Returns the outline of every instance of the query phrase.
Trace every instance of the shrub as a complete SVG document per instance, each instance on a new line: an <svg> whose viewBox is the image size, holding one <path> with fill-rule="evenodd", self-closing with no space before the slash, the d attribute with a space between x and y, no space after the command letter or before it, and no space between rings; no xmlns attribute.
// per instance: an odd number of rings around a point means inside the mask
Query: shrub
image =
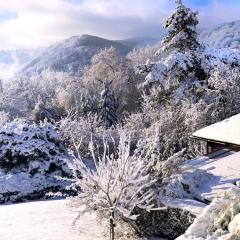
<svg viewBox="0 0 240 240"><path fill-rule="evenodd" d="M72 172L69 167L69 163L71 160L71 156L69 156L61 141L59 140L58 135L51 125L45 124L37 125L19 121L13 121L0 126L0 202L13 201L19 201L23 199L33 199L43 197L46 193L50 191L54 192L58 191L63 192L67 192L66 187L71 184ZM70 180L63 180L60 178L67 178Z"/></svg>

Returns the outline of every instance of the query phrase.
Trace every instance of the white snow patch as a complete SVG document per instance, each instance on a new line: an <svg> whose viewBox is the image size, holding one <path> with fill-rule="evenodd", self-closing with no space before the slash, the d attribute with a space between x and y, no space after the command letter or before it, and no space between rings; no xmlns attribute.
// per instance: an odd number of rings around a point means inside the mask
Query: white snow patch
<svg viewBox="0 0 240 240"><path fill-rule="evenodd" d="M69 201L70 200L62 199L61 200L39 201L6 205L0 205L0 239L3 240L105 240L109 239L108 233L97 219L96 214L92 214L86 213L75 222L75 220L78 215L77 211L68 205ZM165 240L161 238L151 238L148 240Z"/></svg>
<svg viewBox="0 0 240 240"><path fill-rule="evenodd" d="M171 198L161 198L161 202L165 205L169 207L182 209L188 211L194 215L197 216L199 216L203 211L206 206L207 205L203 203L195 200L189 199Z"/></svg>
<svg viewBox="0 0 240 240"><path fill-rule="evenodd" d="M19 204L3 205L0 206L0 240L20 240L18 239L26 240L100 240L107 239L103 237L103 230L97 222L95 214L86 214L77 221L75 225L73 223L78 214L77 212L67 205L67 200L54 200L50 201L44 201L23 203Z"/></svg>
<svg viewBox="0 0 240 240"><path fill-rule="evenodd" d="M193 160L189 160L185 165L185 167L196 168L202 170L204 170L213 175L212 180L207 182L198 189L199 193L203 199L212 200L217 197L224 192L234 187L236 182L240 180L240 152L228 151L224 151L219 151L214 154L207 157L198 158Z"/></svg>
<svg viewBox="0 0 240 240"><path fill-rule="evenodd" d="M240 213L236 215L233 220L232 220L228 226L229 231L234 234L236 234L240 232Z"/></svg>

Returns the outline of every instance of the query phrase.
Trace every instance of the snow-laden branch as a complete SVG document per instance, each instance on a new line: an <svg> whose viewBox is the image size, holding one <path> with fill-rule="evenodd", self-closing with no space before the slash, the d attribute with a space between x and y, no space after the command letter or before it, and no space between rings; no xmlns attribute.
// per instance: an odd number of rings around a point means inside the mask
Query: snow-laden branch
<svg viewBox="0 0 240 240"><path fill-rule="evenodd" d="M95 169L91 169L79 158L79 169L83 178L78 180L77 183L80 187L82 191L73 201L73 205L76 206L85 205L86 207L85 211L112 209L119 215L128 218L135 219L136 217L133 213L133 211L137 206L141 208L150 209L154 207L153 202L155 197L155 193L152 187L156 181L150 174L150 170L154 164L154 160L145 156L144 154L140 154L136 150L132 155L130 149L131 139L123 132L121 132L119 145L117 154L108 156L107 151L107 144L105 144L105 149L104 154L100 157L96 157L95 154L93 144L90 144L95 165Z"/></svg>

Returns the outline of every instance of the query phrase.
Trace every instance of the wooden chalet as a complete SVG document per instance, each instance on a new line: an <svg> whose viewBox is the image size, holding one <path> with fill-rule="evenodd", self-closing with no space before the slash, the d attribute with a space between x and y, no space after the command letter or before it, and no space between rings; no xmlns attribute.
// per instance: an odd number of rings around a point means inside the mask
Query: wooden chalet
<svg viewBox="0 0 240 240"><path fill-rule="evenodd" d="M217 123L204 128L197 131L193 133L192 137L207 142L207 152L210 153L220 150L225 149L230 150L236 152L240 151L240 114L238 114L234 116Z"/></svg>

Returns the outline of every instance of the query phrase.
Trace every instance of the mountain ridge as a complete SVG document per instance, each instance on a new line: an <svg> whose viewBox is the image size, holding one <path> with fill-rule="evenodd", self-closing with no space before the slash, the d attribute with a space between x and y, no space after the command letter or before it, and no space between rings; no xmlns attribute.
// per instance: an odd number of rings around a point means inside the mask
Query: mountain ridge
<svg viewBox="0 0 240 240"><path fill-rule="evenodd" d="M134 48L139 48L156 44L162 39L158 39L149 37L136 37L119 40L111 40L95 36L84 34L84 35L71 37L53 44L48 47L39 49L25 49L0 51L0 78L11 78L15 73L28 75L34 72L40 72L45 69L49 68L55 71L62 71L74 75L79 75L85 66L89 64L91 59L99 50L113 46L115 47L120 55L125 55ZM205 29L199 30L199 41L211 47L220 48L236 48L240 49L240 20L217 25L217 26Z"/></svg>

